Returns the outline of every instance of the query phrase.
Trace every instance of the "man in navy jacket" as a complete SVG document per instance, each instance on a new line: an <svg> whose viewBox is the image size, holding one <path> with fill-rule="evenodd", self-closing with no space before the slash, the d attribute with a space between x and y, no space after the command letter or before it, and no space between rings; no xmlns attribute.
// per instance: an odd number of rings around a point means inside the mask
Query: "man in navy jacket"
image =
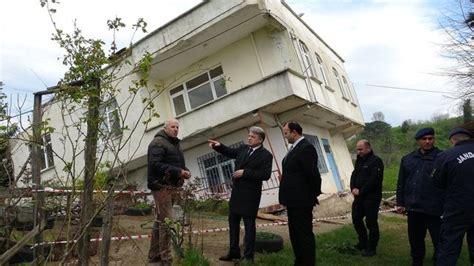
<svg viewBox="0 0 474 266"><path fill-rule="evenodd" d="M444 191L435 186L431 177L434 167L435 160L441 151L435 147L435 132L433 128L422 128L415 133L415 138L420 148L404 156L401 160L397 186L397 211L400 213L407 212L408 235L411 251L412 265L423 265L426 250L425 245L425 238L427 231L429 231L434 249L432 260L437 260L439 236L441 225L441 218L444 196Z"/></svg>
<svg viewBox="0 0 474 266"><path fill-rule="evenodd" d="M462 128L455 128L450 132L449 137L453 147L440 154L435 164L436 169L433 176L435 184L441 188L446 189L446 196L442 220L439 248L438 265L455 265L461 251L464 236L467 232L467 239L470 259L470 263L474 266L474 141L472 133Z"/></svg>

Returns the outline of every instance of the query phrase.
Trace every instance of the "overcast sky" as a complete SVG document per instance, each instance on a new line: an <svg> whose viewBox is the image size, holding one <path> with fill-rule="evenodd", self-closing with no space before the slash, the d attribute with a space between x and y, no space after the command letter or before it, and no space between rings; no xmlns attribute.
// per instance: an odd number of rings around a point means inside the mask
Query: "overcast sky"
<svg viewBox="0 0 474 266"><path fill-rule="evenodd" d="M345 67L357 93L366 122L370 122L373 113L379 111L384 113L386 121L394 126L399 125L403 120L410 119L415 121L431 119L434 114L456 114L458 102L440 93L432 93L391 89L367 85L375 85L447 92L454 90L455 84L438 74L451 63L441 56L442 50L440 44L444 43L444 34L438 22L442 15L453 9L453 0L412 0L286 0L296 13L305 13L302 17L319 35L345 59ZM52 25L46 10L40 7L39 0L1 0L0 5L2 12L0 19L0 79L4 84L4 92L16 101L17 95L23 96L28 95L24 110L30 110L32 106L32 92L45 89L56 84L65 70L58 59L63 54L57 44L51 41ZM67 31L71 31L74 19L87 37L111 40L111 33L107 30L106 21L115 17L121 17L127 25L131 25L141 16L148 24L148 32L152 31L200 2L199 0L136 0L132 1L110 0L62 0L55 18L59 27ZM121 45L125 47L130 41L131 31L120 32ZM144 35L135 36L135 41Z"/></svg>

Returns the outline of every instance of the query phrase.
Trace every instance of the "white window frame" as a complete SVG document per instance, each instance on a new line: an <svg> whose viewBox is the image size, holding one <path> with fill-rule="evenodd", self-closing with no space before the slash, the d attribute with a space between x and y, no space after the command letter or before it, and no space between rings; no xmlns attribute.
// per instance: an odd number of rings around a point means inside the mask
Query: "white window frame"
<svg viewBox="0 0 474 266"><path fill-rule="evenodd" d="M347 80L345 76L343 74L342 77L343 83L347 91L348 96L352 103L356 102L355 101L355 99L351 89Z"/></svg>
<svg viewBox="0 0 474 266"><path fill-rule="evenodd" d="M41 142L39 146L40 155L41 155L40 167L40 171L46 170L54 166L54 155L52 147L52 143L51 134L49 133L45 133L41 138ZM31 155L32 152L32 145L30 144L29 143L28 148ZM47 136L49 136L49 142L47 137ZM44 168L43 165L43 161L44 163Z"/></svg>
<svg viewBox="0 0 474 266"><path fill-rule="evenodd" d="M314 69L314 65L311 58L311 55L308 48L304 42L300 40L299 43L300 50L302 58L304 68L303 70L303 74L307 77L312 77L317 78L316 73Z"/></svg>
<svg viewBox="0 0 474 266"><path fill-rule="evenodd" d="M338 71L333 67L332 70L339 88L342 94L342 98L348 100L349 100L348 96L347 96L341 81Z"/></svg>
<svg viewBox="0 0 474 266"><path fill-rule="evenodd" d="M316 60L317 63L323 80L322 81L324 85L329 86L329 84L328 80L327 75L324 68L324 62L318 53L315 52Z"/></svg>
<svg viewBox="0 0 474 266"><path fill-rule="evenodd" d="M329 169L326 163L325 157L325 153L322 152L321 144L319 140L318 136L309 134L304 134L304 136L315 148L318 156L318 160L317 164L319 172L322 173L328 173L329 171Z"/></svg>
<svg viewBox="0 0 474 266"><path fill-rule="evenodd" d="M222 82L225 82L224 75L224 71L221 65L217 66L209 69L208 71L201 73L171 89L170 88L169 94L172 108L175 116L181 115L198 108L204 105L214 101L228 94L227 90L224 86L225 91L226 90L224 94L220 96L217 96L216 88L214 84L217 81L222 80ZM192 109L189 93L198 88L208 83L210 84L212 96L212 100L201 104L193 108ZM208 80L193 87L189 88L187 87L187 83L198 77L204 74L208 74L207 75ZM175 97L176 98L180 96L183 96L184 103L185 107L185 111L181 113L177 113L174 101ZM214 77L211 77L211 71L212 71L217 69L221 67L222 73ZM171 92L181 86L182 86L182 90L175 93Z"/></svg>
<svg viewBox="0 0 474 266"><path fill-rule="evenodd" d="M109 138L114 139L122 136L123 131L122 128L122 122L120 118L120 109L117 102L115 98L112 98L107 101L101 106L99 111L100 115L103 119L100 125L101 132L103 136ZM118 128L111 128L118 123ZM118 112L116 116L114 116L114 112ZM116 120L113 123L112 120Z"/></svg>

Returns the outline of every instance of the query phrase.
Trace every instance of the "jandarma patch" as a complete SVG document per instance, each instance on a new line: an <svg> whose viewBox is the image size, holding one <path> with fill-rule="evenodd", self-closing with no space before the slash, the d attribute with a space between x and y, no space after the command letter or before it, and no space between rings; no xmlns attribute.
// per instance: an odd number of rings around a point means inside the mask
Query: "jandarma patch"
<svg viewBox="0 0 474 266"><path fill-rule="evenodd" d="M469 159L473 159L474 158L474 154L472 152L469 152L465 153L457 157L458 163L458 164L462 164L465 161Z"/></svg>

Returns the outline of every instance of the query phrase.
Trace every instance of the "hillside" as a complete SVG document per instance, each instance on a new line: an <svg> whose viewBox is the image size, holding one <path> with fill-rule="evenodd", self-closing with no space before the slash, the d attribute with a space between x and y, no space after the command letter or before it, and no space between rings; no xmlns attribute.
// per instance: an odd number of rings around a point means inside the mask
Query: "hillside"
<svg viewBox="0 0 474 266"><path fill-rule="evenodd" d="M348 146L353 154L356 141L360 139L366 139L371 142L374 152L381 157L385 164L384 181L384 191L390 191L395 190L396 186L400 160L402 156L416 149L417 145L414 136L417 130L424 127L431 127L435 129L436 145L440 149L444 150L450 147L450 143L448 139L448 133L453 128L461 125L463 122L463 117L447 118L441 118L437 117L431 121L426 121L414 123L409 120L405 121L401 126L393 127L389 124L383 121L375 121L367 123L365 129L354 138L347 140Z"/></svg>

